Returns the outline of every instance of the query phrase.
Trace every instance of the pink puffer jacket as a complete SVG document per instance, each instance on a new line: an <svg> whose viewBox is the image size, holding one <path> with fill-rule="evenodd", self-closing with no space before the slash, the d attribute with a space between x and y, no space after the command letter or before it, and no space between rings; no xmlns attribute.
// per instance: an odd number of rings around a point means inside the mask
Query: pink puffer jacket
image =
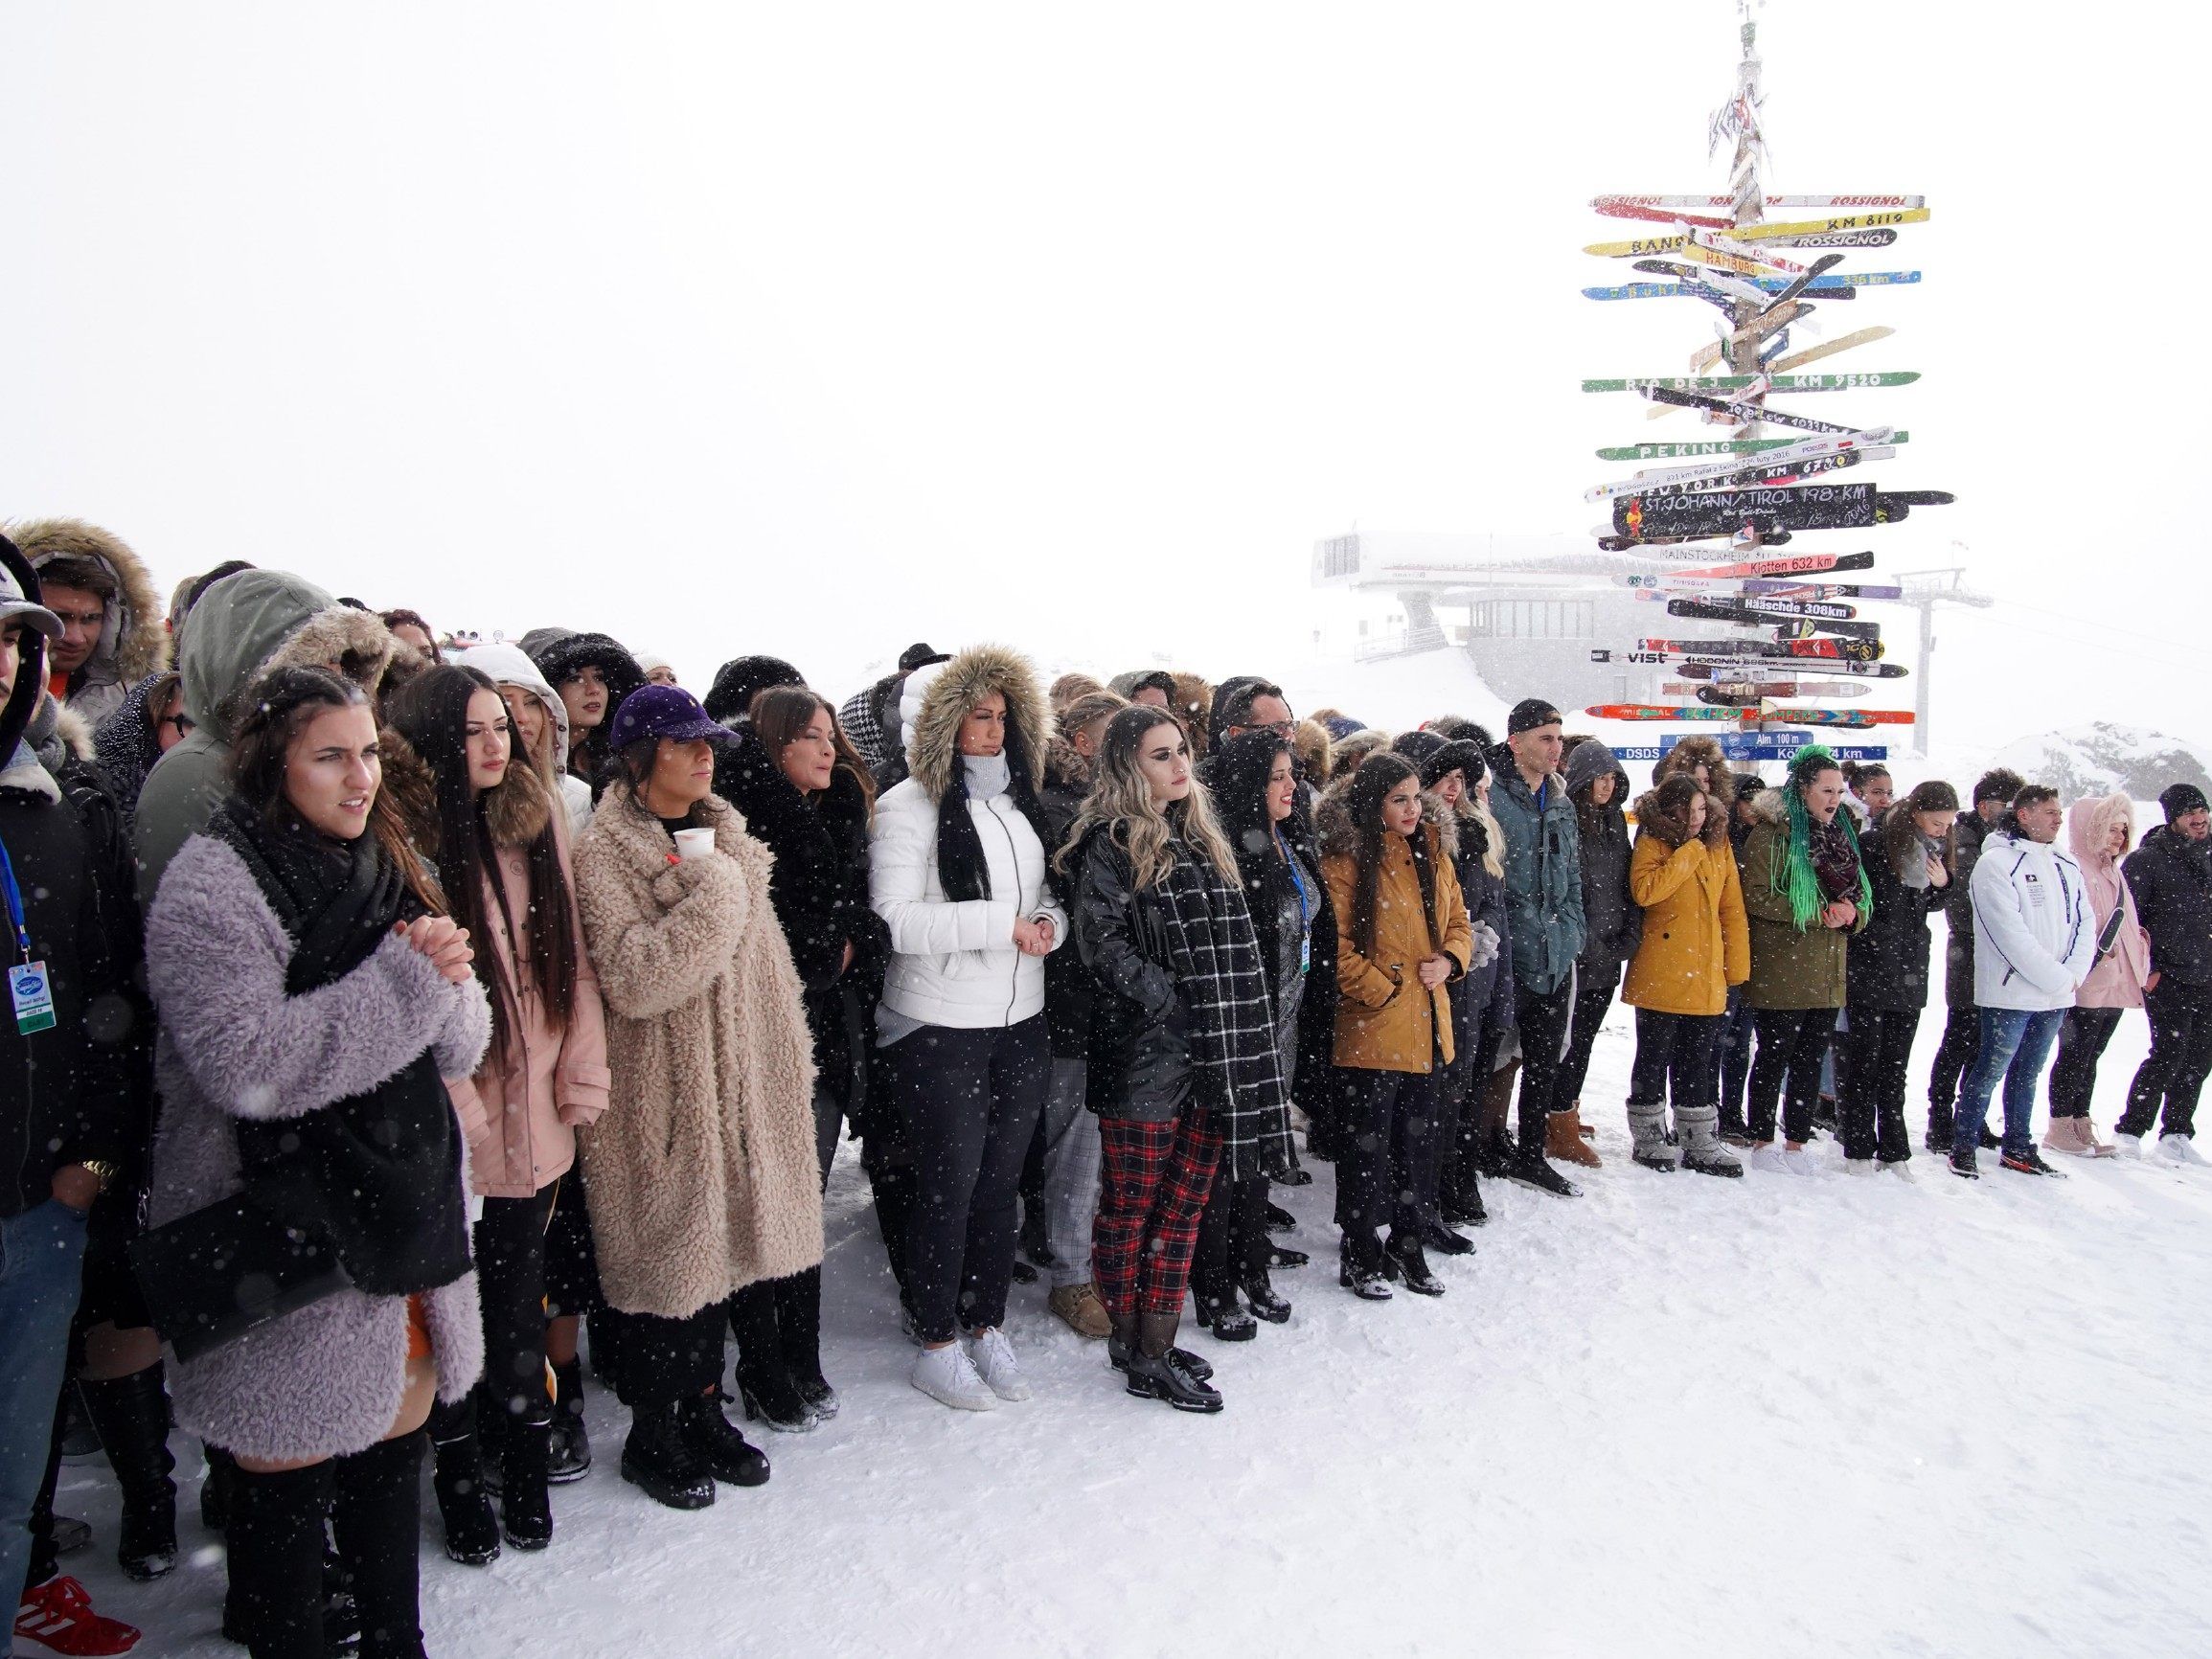
<svg viewBox="0 0 2212 1659"><path fill-rule="evenodd" d="M2076 1006L2100 1009L2142 1008L2144 984L2151 970L2148 935L2137 920L2134 901L2120 870L2119 860L2134 843L2132 805L2124 793L2081 799L2070 807L2067 820L2068 846L2082 871L2099 936L2116 905L2123 907L2126 919L2112 951L2099 960L2077 991ZM2125 832L2118 854L2109 849L2109 830L2117 824Z"/></svg>

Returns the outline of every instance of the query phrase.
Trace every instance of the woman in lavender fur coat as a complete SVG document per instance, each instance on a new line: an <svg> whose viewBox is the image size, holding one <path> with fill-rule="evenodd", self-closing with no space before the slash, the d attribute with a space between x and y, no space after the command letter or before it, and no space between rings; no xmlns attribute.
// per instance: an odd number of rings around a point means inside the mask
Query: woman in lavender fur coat
<svg viewBox="0 0 2212 1659"><path fill-rule="evenodd" d="M323 1159L286 1192L313 1206L357 1285L285 1316L176 1369L172 1386L179 1420L238 1460L229 1528L231 1588L225 1626L262 1658L322 1652L322 1513L330 1503L363 1619L363 1659L422 1653L415 1604L422 1426L434 1394L456 1401L477 1381L484 1355L475 1278L469 1268L460 1128L441 1079L467 1079L486 1050L490 1022L465 935L438 912L437 893L380 801L376 728L360 690L320 669L280 669L257 685L232 758L234 792L168 867L148 921L147 974L162 1020L156 1065L164 1107L153 1157L148 1211L157 1226L242 1190L241 1146L261 1148L271 1125L285 1124Z"/></svg>

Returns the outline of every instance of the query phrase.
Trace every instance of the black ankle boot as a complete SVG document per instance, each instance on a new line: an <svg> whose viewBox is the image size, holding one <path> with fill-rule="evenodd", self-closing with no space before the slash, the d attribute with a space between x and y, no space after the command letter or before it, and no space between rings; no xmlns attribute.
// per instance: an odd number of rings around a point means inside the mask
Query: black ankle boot
<svg viewBox="0 0 2212 1659"><path fill-rule="evenodd" d="M1339 1284L1361 1299L1372 1301L1389 1300L1394 1295L1384 1278L1382 1258L1371 1236L1365 1236L1365 1244L1356 1243L1353 1236L1347 1235L1340 1244L1339 1259Z"/></svg>
<svg viewBox="0 0 2212 1659"><path fill-rule="evenodd" d="M228 1586L222 1628L225 1636L260 1654L290 1655L321 1653L325 1640L325 1532L332 1466L328 1461L307 1468L274 1473L255 1473L233 1466L227 1495Z"/></svg>
<svg viewBox="0 0 2212 1659"><path fill-rule="evenodd" d="M1442 1281L1436 1278L1426 1262L1421 1240L1417 1233L1399 1234L1395 1230L1383 1255L1385 1275L1393 1281L1402 1281L1409 1291L1425 1296L1441 1297L1447 1292Z"/></svg>
<svg viewBox="0 0 2212 1659"><path fill-rule="evenodd" d="M679 1405L673 1402L656 1407L640 1407L633 1411L632 1423L619 1463L622 1478L639 1487L659 1503L677 1510L700 1510L715 1502L716 1486L704 1461L692 1446L678 1420Z"/></svg>
<svg viewBox="0 0 2212 1659"><path fill-rule="evenodd" d="M838 1398L822 1374L820 1359L821 1304L821 1273L817 1266L778 1283L776 1296L779 1338L786 1370L800 1397L820 1421L834 1417L840 1407Z"/></svg>
<svg viewBox="0 0 2212 1659"><path fill-rule="evenodd" d="M1204 1380L1194 1375L1184 1361L1183 1352L1172 1346L1180 1314L1141 1313L1137 1318L1138 1343L1130 1354L1127 1377L1127 1391L1135 1396L1159 1399L1181 1411L1215 1414L1222 1408L1222 1397Z"/></svg>
<svg viewBox="0 0 2212 1659"><path fill-rule="evenodd" d="M584 1415L582 1358L574 1358L554 1367L557 1393L550 1428L547 1478L550 1484L565 1484L583 1479L591 1467L592 1450Z"/></svg>
<svg viewBox="0 0 2212 1659"><path fill-rule="evenodd" d="M1195 1297L1200 1328L1210 1329L1217 1339L1224 1341L1249 1341L1257 1335L1257 1321L1243 1307L1234 1288L1226 1287L1217 1291L1198 1291Z"/></svg>
<svg viewBox="0 0 2212 1659"><path fill-rule="evenodd" d="M1449 1225L1480 1226L1487 1223L1488 1216L1481 1194L1473 1159L1471 1155L1444 1184L1440 1195L1440 1213L1443 1220Z"/></svg>
<svg viewBox="0 0 2212 1659"><path fill-rule="evenodd" d="M449 1558L460 1564L482 1565L496 1559L500 1553L500 1533L486 1486L481 1453L475 1434L471 1400L434 1406L429 1423L434 1458L433 1486L445 1534L445 1550Z"/></svg>
<svg viewBox="0 0 2212 1659"><path fill-rule="evenodd" d="M117 1559L128 1577L142 1581L161 1577L174 1568L177 1552L175 1511L174 1462L167 1443L170 1416L164 1367L158 1362L133 1375L110 1380L79 1382L85 1407L115 1472L122 1497Z"/></svg>
<svg viewBox="0 0 2212 1659"><path fill-rule="evenodd" d="M1290 1303L1274 1291L1266 1270L1263 1268L1246 1276L1240 1286L1254 1316L1266 1322L1280 1324L1288 1322L1292 1310Z"/></svg>
<svg viewBox="0 0 2212 1659"><path fill-rule="evenodd" d="M741 1289L729 1301L729 1321L738 1348L736 1373L738 1396L747 1421L759 1421L774 1432L806 1433L816 1427L817 1420L795 1388L783 1356L777 1284L759 1281Z"/></svg>
<svg viewBox="0 0 2212 1659"><path fill-rule="evenodd" d="M770 1461L726 1419L721 1407L725 1398L718 1388L682 1399L677 1406L679 1425L686 1441L717 1481L742 1487L757 1487L770 1478Z"/></svg>
<svg viewBox="0 0 2212 1659"><path fill-rule="evenodd" d="M509 1421L502 1449L501 1527L507 1542L518 1550L535 1552L548 1547L554 1532L548 1495L550 1422Z"/></svg>
<svg viewBox="0 0 2212 1659"><path fill-rule="evenodd" d="M348 1575L360 1628L359 1659L422 1659L423 1650L420 1621L420 1477L424 1435L419 1431L388 1440L334 1462L331 1533Z"/></svg>
<svg viewBox="0 0 2212 1659"><path fill-rule="evenodd" d="M1471 1255L1475 1249L1473 1242L1444 1224L1440 1219L1425 1218L1419 1237L1424 1246L1448 1256Z"/></svg>

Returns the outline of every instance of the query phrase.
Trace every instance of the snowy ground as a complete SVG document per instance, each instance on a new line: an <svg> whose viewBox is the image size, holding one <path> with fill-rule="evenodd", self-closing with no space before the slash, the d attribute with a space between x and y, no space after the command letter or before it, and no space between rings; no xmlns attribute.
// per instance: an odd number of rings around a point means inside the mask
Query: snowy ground
<svg viewBox="0 0 2212 1659"><path fill-rule="evenodd" d="M1658 1176L1630 1165L1619 1110L1633 1038L1616 1006L1585 1096L1607 1161L1575 1203L1494 1184L1477 1255L1443 1265L1448 1296L1363 1306L1334 1284L1329 1172L1287 1197L1315 1265L1277 1277L1297 1312L1246 1346L1191 1339L1217 1361L1227 1411L1197 1420L1125 1397L1103 1358L1043 1312L1041 1288L1018 1289L1012 1329L1038 1398L982 1418L952 1413L915 1393L862 1178L848 1154L832 1184L827 1367L845 1410L812 1436L768 1436L774 1480L689 1516L657 1508L615 1474L624 1414L605 1395L593 1400L599 1464L586 1483L557 1489L554 1549L476 1571L447 1564L426 1528L424 1606L431 1651L444 1655L981 1655L1132 1654L1190 1644L1225 1654L2178 1654L2212 1652L2205 1476L2212 1464L2212 1336L2201 1302L2212 1260L2212 1172L2070 1159L2063 1185L1995 1172L1970 1186L1918 1156L1915 1183L1846 1181L1829 1142L1826 1178ZM148 1654L217 1655L221 1562L186 1491L184 1568L162 1584L128 1585L112 1565L113 1504L98 1466L66 1470L62 1510L90 1517L100 1542L69 1560L107 1611L145 1625ZM2145 1040L2139 1015L2125 1022L2104 1068L2097 1116L2109 1127ZM1924 1024L1920 1077L1937 1034Z"/></svg>

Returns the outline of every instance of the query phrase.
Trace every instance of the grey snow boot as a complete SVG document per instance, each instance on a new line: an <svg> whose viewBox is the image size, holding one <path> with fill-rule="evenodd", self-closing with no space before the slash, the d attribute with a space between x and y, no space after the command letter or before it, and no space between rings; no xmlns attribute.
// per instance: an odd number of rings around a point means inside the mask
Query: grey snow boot
<svg viewBox="0 0 2212 1659"><path fill-rule="evenodd" d="M1718 1133L1719 1111L1716 1106L1676 1108L1675 1120L1681 1138L1680 1165L1696 1172L1726 1177L1742 1177L1743 1166L1721 1140Z"/></svg>
<svg viewBox="0 0 2212 1659"><path fill-rule="evenodd" d="M1625 1105L1632 1142L1632 1158L1636 1164L1663 1172L1673 1172L1677 1166L1676 1149L1667 1142L1667 1114L1664 1101L1647 1101L1630 1098Z"/></svg>

